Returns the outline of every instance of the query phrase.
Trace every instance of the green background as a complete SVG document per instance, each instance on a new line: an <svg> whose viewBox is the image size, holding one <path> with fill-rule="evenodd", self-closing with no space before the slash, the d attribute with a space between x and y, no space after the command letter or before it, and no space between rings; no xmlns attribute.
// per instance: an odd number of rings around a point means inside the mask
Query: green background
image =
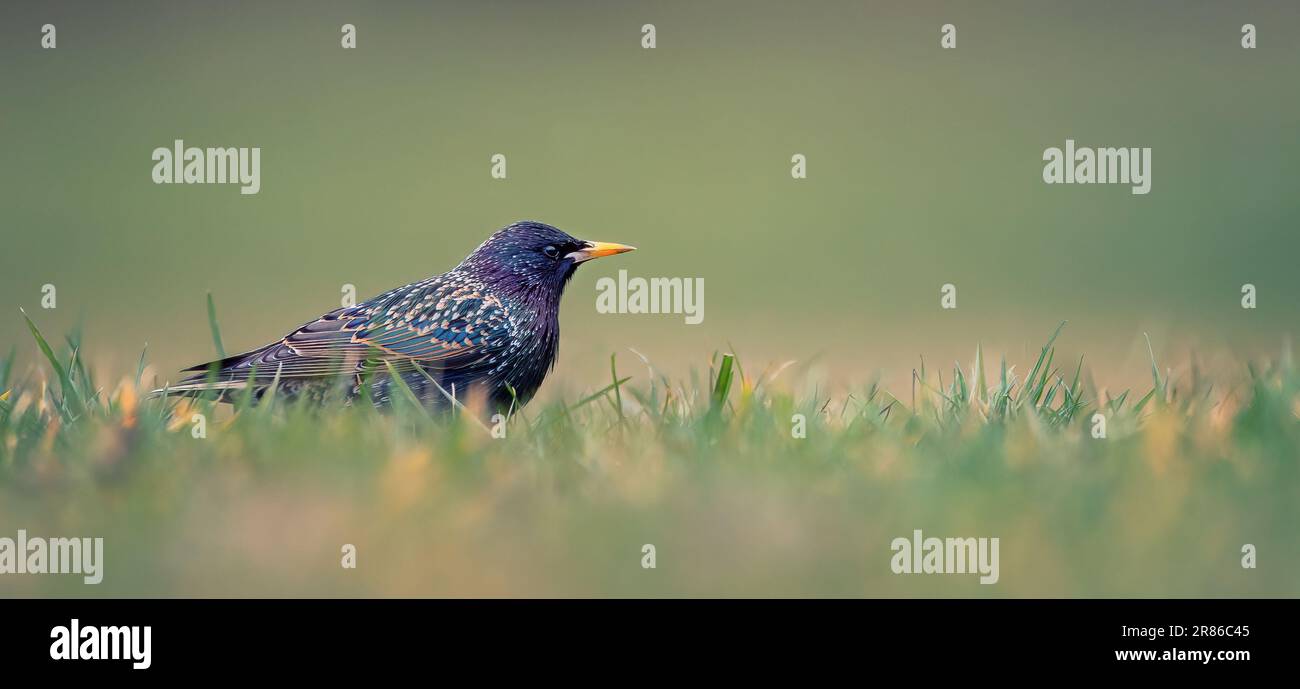
<svg viewBox="0 0 1300 689"><path fill-rule="evenodd" d="M1150 332L1161 361L1179 365L1192 353L1227 366L1279 351L1300 320L1300 278L1296 274L1300 165L1300 6L1294 3L820 2L592 2L445 3L6 3L0 14L0 295L0 346L36 359L16 307L23 306L48 334L84 324L88 357L102 370L129 375L145 342L160 380L214 355L202 304L208 289L215 295L228 350L251 349L338 305L341 284L356 284L359 298L450 268L493 230L516 219L540 219L584 238L633 243L640 251L583 267L564 299L560 370L541 394L607 380L607 354L632 346L670 373L704 361L712 350L733 348L748 361L819 360L840 378L904 380L918 361L969 360L976 343L1019 364L1064 319L1063 357L1086 353L1100 384L1126 384L1149 370L1142 332ZM1152 147L1152 193L1137 197L1121 185L1047 186L1041 181L1042 151L1070 137L1082 145ZM150 153L178 138L192 146L262 147L262 193L243 197L235 185L154 185ZM597 315L594 282L622 268L634 275L705 278L705 322L691 327L678 315ZM939 310L939 286L958 286L958 310ZM507 155L509 180L489 178L489 156ZM1259 309L1240 309L1241 284L1258 285ZM57 24L58 49L40 49L40 25ZM808 180L790 179L793 153L808 155ZM943 23L958 26L958 49L938 47ZM1257 25L1259 48L1241 49L1240 25ZM358 26L358 49L338 45L344 22ZM39 308L44 283L57 285L58 309ZM656 24L658 48L642 50L640 26Z"/></svg>

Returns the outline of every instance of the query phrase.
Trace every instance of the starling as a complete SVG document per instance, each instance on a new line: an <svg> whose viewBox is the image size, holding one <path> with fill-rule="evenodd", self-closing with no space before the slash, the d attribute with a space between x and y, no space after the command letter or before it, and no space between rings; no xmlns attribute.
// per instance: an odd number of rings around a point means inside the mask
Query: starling
<svg viewBox="0 0 1300 689"><path fill-rule="evenodd" d="M377 406L387 406L401 392L392 379L395 373L428 409L448 410L453 400L482 399L498 410L530 400L555 362L559 343L558 311L562 292L581 262L634 250L634 246L579 240L554 227L525 220L498 230L451 271L391 290L355 306L337 309L297 328L278 341L238 355L185 370L195 374L168 388L165 393L195 396L214 390L225 401L249 392L256 400L274 385L278 396L323 399L336 392L349 401L366 395Z"/></svg>

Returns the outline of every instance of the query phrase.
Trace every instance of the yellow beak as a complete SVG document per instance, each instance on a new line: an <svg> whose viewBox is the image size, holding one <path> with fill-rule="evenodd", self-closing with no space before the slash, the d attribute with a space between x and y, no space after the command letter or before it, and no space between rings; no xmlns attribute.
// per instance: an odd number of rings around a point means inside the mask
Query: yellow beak
<svg viewBox="0 0 1300 689"><path fill-rule="evenodd" d="M635 247L614 243L588 241L585 248L570 253L565 257L573 259L574 263L579 263L596 258L624 253L635 250Z"/></svg>

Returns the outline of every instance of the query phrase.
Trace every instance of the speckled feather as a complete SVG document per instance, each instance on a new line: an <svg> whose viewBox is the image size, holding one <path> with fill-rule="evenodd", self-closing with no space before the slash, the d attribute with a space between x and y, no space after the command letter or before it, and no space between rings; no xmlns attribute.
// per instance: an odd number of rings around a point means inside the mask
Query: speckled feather
<svg viewBox="0 0 1300 689"><path fill-rule="evenodd" d="M170 394L198 394L207 389L219 389L227 397L251 384L259 397L275 382L278 395L322 397L333 389L352 399L367 392L376 405L387 405L397 392L390 379L390 366L427 407L448 408L448 393L462 400L482 395L497 409L530 400L554 364L558 349L558 305L564 288L578 263L564 255L591 245L543 223L519 222L498 231L453 270L394 289L355 306L335 310L290 332L276 343L187 370L201 372L168 389Z"/></svg>

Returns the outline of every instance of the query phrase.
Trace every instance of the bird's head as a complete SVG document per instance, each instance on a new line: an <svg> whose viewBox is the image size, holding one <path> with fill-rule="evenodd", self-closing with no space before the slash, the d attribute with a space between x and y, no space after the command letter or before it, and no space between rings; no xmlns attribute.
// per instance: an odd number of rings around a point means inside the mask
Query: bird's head
<svg viewBox="0 0 1300 689"><path fill-rule="evenodd" d="M580 264L592 259L632 251L634 247L618 244L577 239L554 227L538 222L520 221L497 231L465 259L460 265L460 269L473 274L493 286L508 292L534 292L541 290L558 298L564 286Z"/></svg>

